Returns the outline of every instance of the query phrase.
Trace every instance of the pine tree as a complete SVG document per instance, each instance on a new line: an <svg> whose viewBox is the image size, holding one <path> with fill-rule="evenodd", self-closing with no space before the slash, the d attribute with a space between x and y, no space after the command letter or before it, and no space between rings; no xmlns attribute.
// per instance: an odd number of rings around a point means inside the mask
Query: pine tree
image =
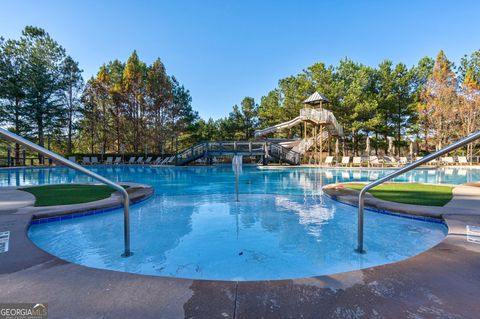
<svg viewBox="0 0 480 319"><path fill-rule="evenodd" d="M458 103L457 88L457 81L456 76L453 70L453 64L448 60L443 51L440 51L436 58L433 70L424 89L423 96L423 106L421 110L424 114L424 118L427 125L433 129L436 149L440 149L449 142L452 137L457 135L456 125L458 121L457 114Z"/></svg>
<svg viewBox="0 0 480 319"><path fill-rule="evenodd" d="M9 40L5 41L0 38L0 121L3 124L11 125L11 130L18 135L23 135L29 132L26 116L27 111L24 104L25 94L25 62L21 57L21 48L19 42L14 40ZM15 158L18 163L20 155L20 145L15 144Z"/></svg>
<svg viewBox="0 0 480 319"><path fill-rule="evenodd" d="M73 150L73 140L74 134L77 128L77 118L81 111L82 105L80 101L80 96L84 86L82 75L81 76L82 71L79 67L77 62L76 62L69 56L67 56L62 65L62 83L63 101L65 113L65 118L67 129L67 144L66 153L71 154Z"/></svg>
<svg viewBox="0 0 480 319"><path fill-rule="evenodd" d="M463 136L467 136L479 130L480 130L480 83L475 78L473 69L467 69L462 86L462 94L460 102L458 114L460 118L460 130ZM467 145L467 156L471 162L472 161L474 148L477 143L471 143Z"/></svg>
<svg viewBox="0 0 480 319"><path fill-rule="evenodd" d="M131 138L129 145L132 147L133 152L137 153L141 147L145 145L144 136L143 134L146 128L145 123L145 90L146 68L145 64L139 60L137 53L134 51L128 59L124 69L122 84L127 108L127 123L131 124L126 127Z"/></svg>

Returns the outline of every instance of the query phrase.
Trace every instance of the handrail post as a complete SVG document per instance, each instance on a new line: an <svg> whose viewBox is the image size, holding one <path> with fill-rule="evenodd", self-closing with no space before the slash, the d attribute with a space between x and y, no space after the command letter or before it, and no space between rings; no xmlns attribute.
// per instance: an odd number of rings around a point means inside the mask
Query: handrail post
<svg viewBox="0 0 480 319"><path fill-rule="evenodd" d="M359 253L365 253L364 246L364 197L369 190L381 184L418 167L425 163L442 156L456 149L464 146L480 138L480 130L446 147L426 156L423 158L405 166L381 178L366 185L360 192L358 198L358 221L357 248L354 250Z"/></svg>
<svg viewBox="0 0 480 319"><path fill-rule="evenodd" d="M129 197L127 192L125 190L125 193L122 193L124 210L124 253L120 256L124 257L128 257L133 255L130 248L130 230L129 209L129 201L130 203Z"/></svg>
<svg viewBox="0 0 480 319"><path fill-rule="evenodd" d="M31 149L68 167L81 172L109 186L120 192L123 198L124 214L124 251L122 255L124 257L128 257L133 254L130 249L130 236L129 213L129 201L130 203L128 192L120 185L109 180L104 177L89 170L83 167L78 164L68 160L57 154L19 136L7 130L0 128L0 136Z"/></svg>

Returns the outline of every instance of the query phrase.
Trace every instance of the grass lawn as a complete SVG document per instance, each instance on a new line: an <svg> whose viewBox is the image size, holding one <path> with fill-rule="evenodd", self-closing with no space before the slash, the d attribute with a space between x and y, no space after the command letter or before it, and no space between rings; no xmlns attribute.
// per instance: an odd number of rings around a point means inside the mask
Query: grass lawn
<svg viewBox="0 0 480 319"><path fill-rule="evenodd" d="M409 204L433 206L443 206L451 200L453 195L452 194L453 187L442 185L429 185L413 183L393 183L391 184L382 184L370 190L369 193L375 197L384 200L394 202ZM360 190L366 185L362 184L348 184L344 186L356 190Z"/></svg>
<svg viewBox="0 0 480 319"><path fill-rule="evenodd" d="M115 190L105 185L89 185L67 184L65 185L52 185L38 186L25 188L21 189L30 193L36 197L35 206L45 206L62 205L75 204L89 202L98 200L110 197Z"/></svg>

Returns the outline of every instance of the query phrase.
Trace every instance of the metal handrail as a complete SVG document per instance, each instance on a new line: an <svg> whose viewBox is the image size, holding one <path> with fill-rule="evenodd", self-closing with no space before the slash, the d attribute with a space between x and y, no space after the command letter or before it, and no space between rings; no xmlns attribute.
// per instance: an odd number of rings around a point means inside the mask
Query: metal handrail
<svg viewBox="0 0 480 319"><path fill-rule="evenodd" d="M363 246L364 224L364 199L368 190L394 178L418 167L421 165L468 144L480 138L480 131L479 131L471 135L444 148L426 156L391 173L375 181L368 184L360 191L358 199L358 229L357 248L354 250L359 253L365 253Z"/></svg>
<svg viewBox="0 0 480 319"><path fill-rule="evenodd" d="M130 249L130 235L129 212L129 196L126 190L121 186L73 162L68 160L53 152L44 148L21 137L7 130L0 128L0 136L31 149L71 168L81 172L113 188L121 193L123 198L124 216L124 250L123 257L128 257L133 254Z"/></svg>

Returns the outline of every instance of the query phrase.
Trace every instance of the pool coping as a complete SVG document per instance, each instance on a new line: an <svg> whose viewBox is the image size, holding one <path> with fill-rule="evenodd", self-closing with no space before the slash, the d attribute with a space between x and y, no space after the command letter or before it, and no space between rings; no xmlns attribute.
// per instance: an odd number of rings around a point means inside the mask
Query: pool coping
<svg viewBox="0 0 480 319"><path fill-rule="evenodd" d="M30 241L26 234L32 216L31 212L12 211L0 215L0 225L10 227L12 231L11 251L0 255L0 300L7 302L31 301L49 302L50 318L138 317L147 318L310 318L428 318L432 317L459 318L476 318L480 310L478 299L480 292L480 246L469 242L464 226L473 223L480 226L479 215L445 214L441 216L449 228L448 234L440 244L416 256L394 263L342 273L308 278L267 281L218 281L182 279L132 274L86 267L64 261L41 250ZM6 259L16 259L19 263L5 263Z"/></svg>
<svg viewBox="0 0 480 319"><path fill-rule="evenodd" d="M391 202L376 198L369 193L365 194L365 207L371 210L382 212L391 212L398 213L409 216L426 217L431 218L440 219L445 215L480 215L476 205L480 205L480 188L471 184L451 185L453 184L440 184L453 187L453 195L452 200L443 206L428 206ZM352 184L369 184L366 182L343 182L341 183L329 184L322 187L323 192L331 198L340 202L357 207L358 201L359 191L354 189L346 188L345 185ZM470 192L469 197L473 197L470 207L466 204L461 205L457 203L459 197L466 192ZM421 183L427 185L429 183Z"/></svg>

